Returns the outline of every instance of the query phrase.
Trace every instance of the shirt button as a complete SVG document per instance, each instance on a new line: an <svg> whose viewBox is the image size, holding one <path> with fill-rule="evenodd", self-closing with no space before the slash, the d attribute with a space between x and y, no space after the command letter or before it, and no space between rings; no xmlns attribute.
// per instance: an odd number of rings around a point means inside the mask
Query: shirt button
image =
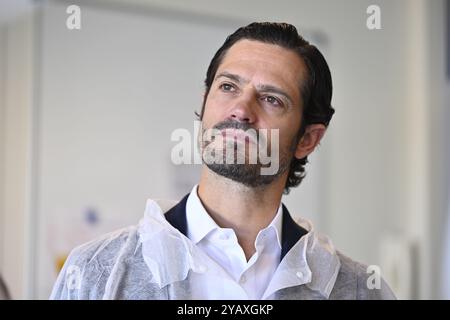
<svg viewBox="0 0 450 320"><path fill-rule="evenodd" d="M303 273L300 271L299 270L296 274L297 277L299 278L303 278Z"/></svg>
<svg viewBox="0 0 450 320"><path fill-rule="evenodd" d="M245 283L247 280L246 276L244 275L243 275L240 280L240 283Z"/></svg>

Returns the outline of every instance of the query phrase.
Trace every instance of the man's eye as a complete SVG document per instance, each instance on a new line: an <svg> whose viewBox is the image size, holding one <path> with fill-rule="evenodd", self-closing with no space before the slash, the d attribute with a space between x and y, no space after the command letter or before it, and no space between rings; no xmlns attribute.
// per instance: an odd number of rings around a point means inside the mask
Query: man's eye
<svg viewBox="0 0 450 320"><path fill-rule="evenodd" d="M282 106L282 104L281 100L273 96L267 96L263 97L263 99L264 100L273 105L278 106Z"/></svg>
<svg viewBox="0 0 450 320"><path fill-rule="evenodd" d="M231 92L229 91L234 91L234 86L228 83L224 83L219 86L219 87L222 91L226 91Z"/></svg>

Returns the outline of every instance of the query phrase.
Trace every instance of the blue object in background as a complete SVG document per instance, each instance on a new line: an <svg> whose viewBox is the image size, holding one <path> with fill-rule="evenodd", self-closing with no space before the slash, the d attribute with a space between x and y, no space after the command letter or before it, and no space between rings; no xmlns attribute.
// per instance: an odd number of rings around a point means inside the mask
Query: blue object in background
<svg viewBox="0 0 450 320"><path fill-rule="evenodd" d="M97 225L99 222L99 215L98 211L94 208L92 207L88 207L85 211L85 221L86 221L88 225Z"/></svg>

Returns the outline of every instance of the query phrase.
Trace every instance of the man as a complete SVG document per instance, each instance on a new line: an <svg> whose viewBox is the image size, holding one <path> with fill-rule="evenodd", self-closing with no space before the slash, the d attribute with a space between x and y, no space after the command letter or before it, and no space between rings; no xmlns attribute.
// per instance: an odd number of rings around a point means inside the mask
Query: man
<svg viewBox="0 0 450 320"><path fill-rule="evenodd" d="M277 23L253 23L231 34L210 62L205 82L206 88L200 118L202 122L201 152L204 163L199 184L176 205L167 211L154 201L148 200L144 217L139 225L112 233L73 250L55 284L51 298L56 299L393 299L394 295L383 280L371 282L366 267L352 260L335 250L330 240L317 235L308 221L294 222L286 207L281 202L282 193L300 184L303 178L307 157L319 143L325 132L334 112L331 106L332 87L330 71L321 53L301 37L292 25ZM276 162L276 170L270 174L261 173L270 165L259 157L252 163L250 149L271 149L272 162ZM231 155L234 161L239 155L244 162L228 161ZM250 134L251 129L258 135Z"/></svg>

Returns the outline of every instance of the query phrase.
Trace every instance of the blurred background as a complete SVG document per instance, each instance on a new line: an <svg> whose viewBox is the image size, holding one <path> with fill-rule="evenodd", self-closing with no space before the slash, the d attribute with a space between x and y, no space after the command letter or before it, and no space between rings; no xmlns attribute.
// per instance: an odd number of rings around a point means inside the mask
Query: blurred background
<svg viewBox="0 0 450 320"><path fill-rule="evenodd" d="M194 112L200 110L206 69L213 55L228 35L241 26L254 21L279 21L294 24L303 36L320 48L330 65L334 87L333 104L336 112L323 143L309 160L307 179L284 199L292 214L312 220L317 230L328 235L343 253L364 263L377 265L400 299L450 299L450 205L449 198L450 166L449 130L450 112L450 3L445 0L391 0L291 1L130 0L49 1L0 0L0 276L12 299L47 299L62 263L72 248L105 232L138 223L147 198L178 200L198 181L199 165L173 165L170 156L175 143L170 134L178 128L194 129ZM369 29L367 7L377 5L380 9L381 29ZM69 29L67 23L73 11L66 11L71 4L80 7L80 29Z"/></svg>

